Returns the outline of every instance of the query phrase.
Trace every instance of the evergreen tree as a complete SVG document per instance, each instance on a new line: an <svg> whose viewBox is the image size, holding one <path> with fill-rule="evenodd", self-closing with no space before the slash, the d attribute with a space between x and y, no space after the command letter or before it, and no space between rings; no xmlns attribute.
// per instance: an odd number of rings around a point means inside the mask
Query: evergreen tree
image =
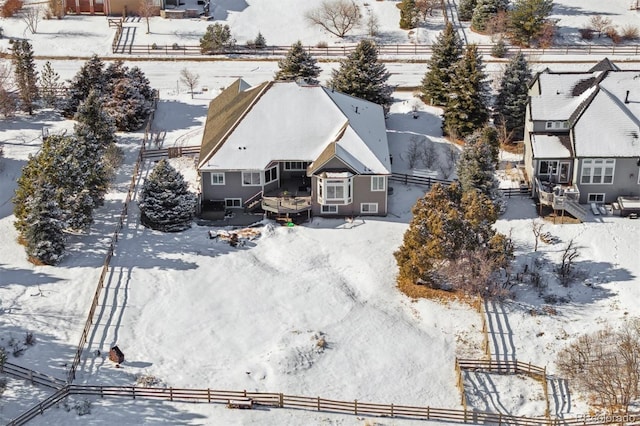
<svg viewBox="0 0 640 426"><path fill-rule="evenodd" d="M44 66L40 75L40 95L46 107L55 108L57 106L60 95L59 94L60 90L64 87L60 80L60 76L52 67L50 61L47 61Z"/></svg>
<svg viewBox="0 0 640 426"><path fill-rule="evenodd" d="M334 89L340 92L370 101L383 106L386 115L388 111L392 100L392 87L386 83L390 75L383 63L378 63L377 49L375 43L370 40L362 40L356 47L354 51L345 59L341 59L339 68L332 71L332 77L329 85Z"/></svg>
<svg viewBox="0 0 640 426"><path fill-rule="evenodd" d="M510 60L506 67L502 77L495 105L495 115L494 119L498 125L504 125L508 135L512 135L510 139L521 139L524 134L524 129L526 110L526 106L528 102L528 84L532 77L531 71L524 55L520 52Z"/></svg>
<svg viewBox="0 0 640 426"><path fill-rule="evenodd" d="M428 62L428 69L422 81L421 87L422 99L427 103L441 106L445 105L447 101L450 83L454 64L460 59L462 52L462 43L451 23L448 23L443 32L438 35L436 42L432 47L432 55Z"/></svg>
<svg viewBox="0 0 640 426"><path fill-rule="evenodd" d="M34 60L32 46L27 40L16 40L12 45L12 51L15 80L17 86L22 109L32 116L34 107L39 95L38 92L37 82L38 78Z"/></svg>
<svg viewBox="0 0 640 426"><path fill-rule="evenodd" d="M545 23L552 10L553 6L552 0L515 0L513 5L509 13L509 28L511 37L514 43L529 46L531 42L541 34Z"/></svg>
<svg viewBox="0 0 640 426"><path fill-rule="evenodd" d="M402 0L398 6L400 9L400 20L399 25L401 29L412 29L416 27L419 18L418 13L416 6L415 0Z"/></svg>
<svg viewBox="0 0 640 426"><path fill-rule="evenodd" d="M254 46L258 49L262 49L266 47L267 43L265 38L260 31L257 35L253 42Z"/></svg>
<svg viewBox="0 0 640 426"><path fill-rule="evenodd" d="M210 54L223 51L234 46L236 41L232 36L229 26L225 24L216 23L208 26L205 33L200 40L201 53L206 54Z"/></svg>
<svg viewBox="0 0 640 426"><path fill-rule="evenodd" d="M123 131L132 131L141 128L150 113L152 109L152 103L141 93L147 88L128 78L124 78L117 81L113 86L113 91L109 94L109 98L104 101L104 106L105 110L113 119L117 129Z"/></svg>
<svg viewBox="0 0 640 426"><path fill-rule="evenodd" d="M284 58L278 61L279 70L275 73L275 79L287 81L297 80L299 78L303 78L311 84L318 84L317 78L321 72L321 68L317 64L316 59L304 49L301 42L297 40L291 47Z"/></svg>
<svg viewBox="0 0 640 426"><path fill-rule="evenodd" d="M398 283L425 284L437 287L442 283L442 277L438 277L436 273L443 263L455 260L464 251L473 251L486 246L496 234L491 225L498 219L494 207L490 200L478 191L463 192L458 183L448 187L437 184L422 198L418 199L412 210L413 216L408 229L404 235L402 245L394 254L399 267Z"/></svg>
<svg viewBox="0 0 640 426"><path fill-rule="evenodd" d="M455 138L467 136L483 126L488 118L488 110L486 104L489 93L489 89L484 71L484 65L475 45L469 45L465 51L464 55L454 67L452 80L450 84L450 93L446 103L443 119L443 131Z"/></svg>
<svg viewBox="0 0 640 426"><path fill-rule="evenodd" d="M97 141L97 146L90 149L98 157L112 144L116 141L115 135L116 129L113 118L104 110L99 92L91 90L84 101L79 106L74 118L77 122L75 129L75 134L90 132L94 135Z"/></svg>
<svg viewBox="0 0 640 426"><path fill-rule="evenodd" d="M142 224L152 229L168 232L176 232L184 230L190 227L195 213L196 195L188 191L188 186L182 175L165 160L160 160L146 179L141 192L141 199L139 204Z"/></svg>
<svg viewBox="0 0 640 426"><path fill-rule="evenodd" d="M469 191L478 190L492 200L498 198L498 182L495 173L495 162L493 157L492 146L485 142L481 135L468 141L467 141L458 161L457 166L457 176L463 191Z"/></svg>
<svg viewBox="0 0 640 426"><path fill-rule="evenodd" d="M21 175L17 178L17 185L14 196L12 200L14 209L13 212L15 217L14 226L19 233L23 234L26 228L27 222L27 216L29 212L27 201L35 193L40 177L40 173L43 173L47 165L45 162L47 159L40 154L42 150L36 155L30 155L26 164L22 169Z"/></svg>
<svg viewBox="0 0 640 426"><path fill-rule="evenodd" d="M31 261L48 265L55 265L61 260L65 250L65 239L63 231L62 212L58 205L55 195L55 189L48 183L39 183L34 192L27 200L28 208L28 214L26 218L26 226L23 235L26 247L26 253Z"/></svg>
<svg viewBox="0 0 640 426"><path fill-rule="evenodd" d="M476 6L477 0L460 0L458 8L458 16L461 21L468 21L472 19L473 13Z"/></svg>
<svg viewBox="0 0 640 426"><path fill-rule="evenodd" d="M477 3L473 11L472 19L472 23L471 25L474 30L482 32L486 30L486 26L490 19L496 16L499 12L507 10L508 6L508 1L504 0L477 0Z"/></svg>
<svg viewBox="0 0 640 426"><path fill-rule="evenodd" d="M149 108L153 108L156 96L155 90L151 86L150 82L144 73L136 66L128 69L126 75L133 85L135 85L140 93L146 101Z"/></svg>
<svg viewBox="0 0 640 426"><path fill-rule="evenodd" d="M94 90L101 95L105 92L105 88L104 63L97 55L93 55L81 68L71 81L69 81L69 87L67 99L62 109L63 115L68 118L72 118L75 114L79 105L83 102L92 90Z"/></svg>

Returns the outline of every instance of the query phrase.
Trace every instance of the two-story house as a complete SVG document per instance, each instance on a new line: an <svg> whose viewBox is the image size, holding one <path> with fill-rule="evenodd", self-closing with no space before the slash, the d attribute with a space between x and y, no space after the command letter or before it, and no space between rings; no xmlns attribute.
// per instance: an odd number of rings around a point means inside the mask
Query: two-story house
<svg viewBox="0 0 640 426"><path fill-rule="evenodd" d="M586 72L553 72L547 69L537 74L529 88L530 99L527 107L524 142L525 146L524 163L529 182L542 204L551 205L555 209L563 209L572 214L580 215L579 203L615 203L620 196L631 200L640 195L640 71L623 71L606 59Z"/></svg>
<svg viewBox="0 0 640 426"><path fill-rule="evenodd" d="M265 82L252 88L240 78L226 89L210 103L200 154L198 169L201 176L201 193L204 211L211 202L222 203L228 209L248 209L260 207L269 214L284 216L295 215L386 215L388 179L391 173L390 159L383 108L377 104L337 92L325 87L298 82Z"/></svg>

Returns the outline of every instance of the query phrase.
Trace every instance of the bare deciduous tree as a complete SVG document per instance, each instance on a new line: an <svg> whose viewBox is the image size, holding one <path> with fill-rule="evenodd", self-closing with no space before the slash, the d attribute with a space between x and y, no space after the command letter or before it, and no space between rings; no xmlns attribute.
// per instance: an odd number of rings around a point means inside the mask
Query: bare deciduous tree
<svg viewBox="0 0 640 426"><path fill-rule="evenodd" d="M139 16L145 19L147 31L146 32L148 35L150 32L150 17L158 15L159 11L159 7L155 5L153 0L140 0L138 6L138 12Z"/></svg>
<svg viewBox="0 0 640 426"><path fill-rule="evenodd" d="M458 149L448 146L445 153L445 162L440 164L440 170L442 174L444 179L448 180L452 175L458 160L459 154Z"/></svg>
<svg viewBox="0 0 640 426"><path fill-rule="evenodd" d="M598 33L598 39L604 33L611 27L612 22L610 18L603 17L602 15L595 15L590 18L589 22L593 30Z"/></svg>
<svg viewBox="0 0 640 426"><path fill-rule="evenodd" d="M537 252L539 242L542 231L544 227L544 223L540 222L536 222L536 221L532 219L531 224L531 229L534 235L535 240L534 245L534 252Z"/></svg>
<svg viewBox="0 0 640 426"><path fill-rule="evenodd" d="M622 412L627 413L631 402L640 397L639 387L640 383L640 319L635 318L626 322L620 330L615 330L609 327L594 333L581 336L573 343L559 353L557 363L560 372L566 375L580 388L590 394L599 405L607 409L612 414Z"/></svg>
<svg viewBox="0 0 640 426"><path fill-rule="evenodd" d="M570 284L573 277L574 267L574 261L579 255L578 249L576 246L575 242L572 238L567 244L564 249L562 253L561 262L557 269L558 276L561 284L566 287Z"/></svg>
<svg viewBox="0 0 640 426"><path fill-rule="evenodd" d="M437 160L438 154L434 144L430 141L426 141L428 142L423 144L421 152L420 151L421 157L421 161L425 168L430 169L432 168L436 160Z"/></svg>
<svg viewBox="0 0 640 426"><path fill-rule="evenodd" d="M199 80L199 74L193 73L189 70L187 68L183 68L180 73L180 81L187 86L188 86L191 94L192 100L194 96L194 87L198 84Z"/></svg>
<svg viewBox="0 0 640 426"><path fill-rule="evenodd" d="M351 30L361 22L361 15L359 7L354 1L346 0L324 0L318 8L310 10L305 16L307 20L313 24L321 27L330 33L342 38Z"/></svg>
<svg viewBox="0 0 640 426"><path fill-rule="evenodd" d="M410 170L414 168L421 157L421 146L424 140L420 136L416 135L412 135L410 139L409 147L407 149L407 159Z"/></svg>
<svg viewBox="0 0 640 426"><path fill-rule="evenodd" d="M440 0L415 0L415 7L421 16L422 20L426 20L428 16L433 16L434 10L441 8L441 4L442 4Z"/></svg>
<svg viewBox="0 0 640 426"><path fill-rule="evenodd" d="M369 12L366 23L367 32L370 37L374 37L378 35L379 34L380 26L380 22L378 16L372 12Z"/></svg>
<svg viewBox="0 0 640 426"><path fill-rule="evenodd" d="M5 117L9 117L14 115L17 109L17 102L15 94L16 87L12 77L13 73L10 61L0 61L0 113ZM4 52L0 52L1 55Z"/></svg>
<svg viewBox="0 0 640 426"><path fill-rule="evenodd" d="M27 7L23 9L21 17L26 24L28 28L32 34L36 34L39 21L41 17L41 9L36 6L34 7Z"/></svg>

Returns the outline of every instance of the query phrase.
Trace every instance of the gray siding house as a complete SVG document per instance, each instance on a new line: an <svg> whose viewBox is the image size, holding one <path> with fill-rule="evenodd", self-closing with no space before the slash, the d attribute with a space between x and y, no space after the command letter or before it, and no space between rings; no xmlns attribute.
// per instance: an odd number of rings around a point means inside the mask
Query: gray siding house
<svg viewBox="0 0 640 426"><path fill-rule="evenodd" d="M390 161L383 108L379 105L334 91L321 86L295 82L266 82L252 88L239 78L210 103L200 154L198 169L201 176L201 195L203 212L211 205L222 205L227 209L252 209L260 207L266 212L278 216L303 215L318 215L325 216L386 215L388 178L391 173Z"/></svg>
<svg viewBox="0 0 640 426"><path fill-rule="evenodd" d="M605 59L587 72L573 72L555 73L547 69L536 76L529 88L530 99L527 107L524 140L525 148L524 163L530 185L542 203L580 216L580 204L590 203L603 204L612 204L626 201L628 205L634 205L640 193L640 71L624 71Z"/></svg>

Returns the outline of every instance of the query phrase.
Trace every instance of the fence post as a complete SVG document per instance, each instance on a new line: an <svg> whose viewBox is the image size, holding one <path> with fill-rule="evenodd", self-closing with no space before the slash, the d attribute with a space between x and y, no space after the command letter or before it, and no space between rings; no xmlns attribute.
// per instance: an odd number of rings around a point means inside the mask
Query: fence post
<svg viewBox="0 0 640 426"><path fill-rule="evenodd" d="M244 397L246 398L247 397L247 393L246 388L243 392Z"/></svg>
<svg viewBox="0 0 640 426"><path fill-rule="evenodd" d="M33 376L33 371L31 370L29 370L29 378L32 384L34 383Z"/></svg>
<svg viewBox="0 0 640 426"><path fill-rule="evenodd" d="M358 414L357 407L357 400L358 399L354 400L354 414L356 415Z"/></svg>
<svg viewBox="0 0 640 426"><path fill-rule="evenodd" d="M430 408L431 407L427 406L427 420L431 419L430 418Z"/></svg>
<svg viewBox="0 0 640 426"><path fill-rule="evenodd" d="M132 396L135 401L135 386L132 386Z"/></svg>
<svg viewBox="0 0 640 426"><path fill-rule="evenodd" d="M317 411L320 411L321 409L320 401L320 397L318 395L317 400Z"/></svg>
<svg viewBox="0 0 640 426"><path fill-rule="evenodd" d="M498 424L501 425L502 423L502 413L499 413L499 420Z"/></svg>
<svg viewBox="0 0 640 426"><path fill-rule="evenodd" d="M391 403L390 408L390 416L393 417L394 417L394 407L393 403Z"/></svg>
<svg viewBox="0 0 640 426"><path fill-rule="evenodd" d="M207 388L207 397L208 403L211 403L211 395L210 388Z"/></svg>
<svg viewBox="0 0 640 426"><path fill-rule="evenodd" d="M101 384L100 389L100 394L101 398L104 398L103 387Z"/></svg>
<svg viewBox="0 0 640 426"><path fill-rule="evenodd" d="M279 407L282 408L284 407L283 400L283 395L281 392L279 395Z"/></svg>
<svg viewBox="0 0 640 426"><path fill-rule="evenodd" d="M173 389L174 388L170 387L170 401L173 401Z"/></svg>

